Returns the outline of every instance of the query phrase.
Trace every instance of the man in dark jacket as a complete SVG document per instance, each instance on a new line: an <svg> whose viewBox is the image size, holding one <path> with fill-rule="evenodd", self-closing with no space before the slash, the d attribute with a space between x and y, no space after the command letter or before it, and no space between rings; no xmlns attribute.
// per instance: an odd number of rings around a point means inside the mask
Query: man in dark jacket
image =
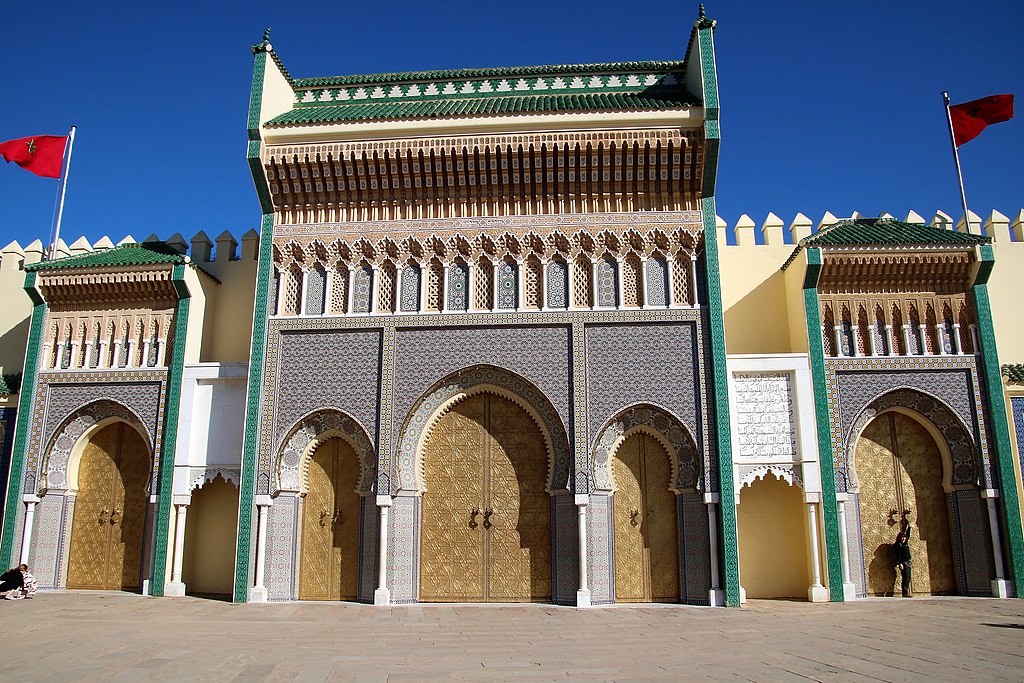
<svg viewBox="0 0 1024 683"><path fill-rule="evenodd" d="M902 582L901 584L903 597L913 597L910 593L911 579L911 554L909 546L909 540L910 528L909 525L900 531L893 548L897 568L900 568Z"/></svg>
<svg viewBox="0 0 1024 683"><path fill-rule="evenodd" d="M22 564L17 567L9 570L0 576L0 593L9 593L8 598L17 599L13 596L17 594L24 584L24 573L28 568L26 564Z"/></svg>

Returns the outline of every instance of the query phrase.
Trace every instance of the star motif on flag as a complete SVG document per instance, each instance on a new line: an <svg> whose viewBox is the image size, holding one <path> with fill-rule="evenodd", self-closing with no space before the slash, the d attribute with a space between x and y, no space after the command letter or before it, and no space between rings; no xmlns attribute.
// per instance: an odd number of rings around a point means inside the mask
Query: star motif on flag
<svg viewBox="0 0 1024 683"><path fill-rule="evenodd" d="M26 144L27 144L28 151L30 155L34 155L37 149L34 138L29 140Z"/></svg>
<svg viewBox="0 0 1024 683"><path fill-rule="evenodd" d="M973 106L967 113L967 115L974 118L978 118L981 110L978 106Z"/></svg>

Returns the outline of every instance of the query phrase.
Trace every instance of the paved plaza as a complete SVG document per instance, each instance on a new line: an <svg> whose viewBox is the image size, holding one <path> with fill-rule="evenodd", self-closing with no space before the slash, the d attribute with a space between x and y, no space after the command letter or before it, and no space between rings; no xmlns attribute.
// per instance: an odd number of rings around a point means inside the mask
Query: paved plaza
<svg viewBox="0 0 1024 683"><path fill-rule="evenodd" d="M569 608L541 605L419 605L384 608L345 603L233 604L196 598L152 598L113 592L41 592L34 600L0 602L0 641L7 645L0 670L2 680L61 681L77 680L148 681L424 681L447 680L500 681L830 680L853 681L866 680L1024 680L1024 601L956 598L872 599L846 605L755 600L742 609L717 609L680 606Z"/></svg>

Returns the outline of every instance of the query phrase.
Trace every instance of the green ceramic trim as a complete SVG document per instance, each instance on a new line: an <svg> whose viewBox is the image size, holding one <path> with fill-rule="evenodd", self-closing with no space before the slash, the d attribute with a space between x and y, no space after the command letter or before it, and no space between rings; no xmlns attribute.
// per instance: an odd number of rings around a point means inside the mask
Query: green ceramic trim
<svg viewBox="0 0 1024 683"><path fill-rule="evenodd" d="M254 130L258 136L260 124L261 104L263 91L267 54L264 50L254 53L254 69L251 90L248 123L248 129L251 140Z"/></svg>
<svg viewBox="0 0 1024 683"><path fill-rule="evenodd" d="M40 343L47 306L36 287L37 273L29 272L26 277L24 286L33 302L33 307L18 406L7 488L7 498L5 502L3 531L0 540L0 567L10 567L14 562L14 538L17 521L33 401L37 382Z"/></svg>
<svg viewBox="0 0 1024 683"><path fill-rule="evenodd" d="M703 101L714 107L704 113L713 120L705 122L705 153L701 204L706 268L707 310L711 359L710 368L714 387L712 401L715 418L715 432L719 479L722 559L726 605L737 608L740 603L739 563L731 434L731 422L728 392L728 378L717 237L716 203L714 197L717 168L719 139L717 121L717 84L712 33L714 22L701 22L697 29L702 78Z"/></svg>
<svg viewBox="0 0 1024 683"><path fill-rule="evenodd" d="M243 442L242 463L236 556L234 594L234 602L247 602L253 558L251 551L252 544L253 506L255 483L260 400L263 378L268 315L267 309L272 255L273 215L268 213L263 215L256 281L251 354L249 362L249 373Z"/></svg>
<svg viewBox="0 0 1024 683"><path fill-rule="evenodd" d="M176 450L176 439L180 408L180 402L190 301L190 294L185 283L185 265L175 265L172 272L172 281L178 297L174 320L174 332L172 351L168 369L168 378L164 426L162 441L153 551L153 570L150 591L153 596L160 596L164 594L172 497L172 489Z"/></svg>
<svg viewBox="0 0 1024 683"><path fill-rule="evenodd" d="M990 303L987 287L987 281L995 261L991 245L982 245L980 249L980 268L973 289L981 350L981 369L985 384L985 396L992 428L992 441L990 445L995 453L999 475L1001 500L1006 520L1011 569L1015 586L1015 595L1020 598L1024 589L1024 538L1009 429Z"/></svg>
<svg viewBox="0 0 1024 683"><path fill-rule="evenodd" d="M820 472L822 481L822 512L824 523L824 548L831 601L840 602L844 601L841 552L841 540L835 479L834 456L830 425L829 402L825 378L824 349L820 325L821 315L816 287L822 266L821 251L817 248L807 248L807 270L803 286L804 305L816 422Z"/></svg>

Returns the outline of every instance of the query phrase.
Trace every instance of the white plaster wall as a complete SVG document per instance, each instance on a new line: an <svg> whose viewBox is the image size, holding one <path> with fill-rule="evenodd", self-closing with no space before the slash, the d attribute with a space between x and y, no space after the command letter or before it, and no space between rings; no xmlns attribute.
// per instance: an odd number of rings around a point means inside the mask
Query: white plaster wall
<svg viewBox="0 0 1024 683"><path fill-rule="evenodd" d="M730 413L735 421L738 414L736 388L734 379L736 374L773 374L784 373L789 375L793 409L793 418L796 435L796 455L790 458L758 457L740 457L739 433L734 424L732 435L734 477L737 484L736 496L738 504L740 495L740 470L752 465L799 466L804 494L821 493L821 482L816 435L815 418L809 361L808 354L772 354L768 355L731 355L727 357L729 384Z"/></svg>
<svg viewBox="0 0 1024 683"><path fill-rule="evenodd" d="M240 470L248 367L247 363L203 363L185 366L182 383L181 406L176 439L175 470L173 492L177 495L189 495L195 478L209 474L211 479L219 470L224 478L238 484L237 474Z"/></svg>

